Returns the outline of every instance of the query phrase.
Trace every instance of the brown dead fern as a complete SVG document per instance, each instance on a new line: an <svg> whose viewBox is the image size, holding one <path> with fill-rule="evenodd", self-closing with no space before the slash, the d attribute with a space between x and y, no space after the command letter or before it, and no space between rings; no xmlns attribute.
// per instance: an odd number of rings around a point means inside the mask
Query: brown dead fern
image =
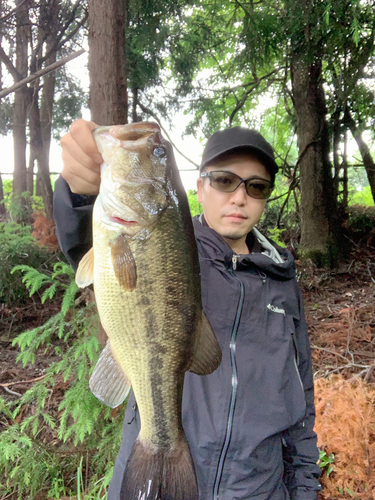
<svg viewBox="0 0 375 500"><path fill-rule="evenodd" d="M321 482L323 486L322 497L326 499L348 499L373 500L375 496L375 388L373 384L366 383L359 377L353 377L346 381L341 375L332 375L330 379L320 378L315 381L316 403L316 424L315 429L318 436L318 446L329 455L333 453L335 457L332 474L323 474Z"/></svg>

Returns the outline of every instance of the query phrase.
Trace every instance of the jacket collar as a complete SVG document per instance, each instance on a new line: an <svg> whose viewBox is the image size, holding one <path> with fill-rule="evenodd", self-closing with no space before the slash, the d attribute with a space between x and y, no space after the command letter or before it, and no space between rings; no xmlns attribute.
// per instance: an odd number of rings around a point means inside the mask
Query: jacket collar
<svg viewBox="0 0 375 500"><path fill-rule="evenodd" d="M280 279L290 279L295 277L295 269L294 260L289 250L281 247L270 241L255 228L248 235L246 241L248 248L251 249L251 254L239 255L237 261L237 269L246 268L255 268L259 271L267 274L276 276ZM218 264L223 262L226 268L230 268L234 252L222 237L207 225L203 213L202 215L193 218L195 234L201 254L203 254L205 259L216 261Z"/></svg>

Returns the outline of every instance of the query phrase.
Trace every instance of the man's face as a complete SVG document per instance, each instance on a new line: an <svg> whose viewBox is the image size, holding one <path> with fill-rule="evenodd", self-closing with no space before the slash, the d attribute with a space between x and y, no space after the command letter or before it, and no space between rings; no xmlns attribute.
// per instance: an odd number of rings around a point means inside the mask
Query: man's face
<svg viewBox="0 0 375 500"><path fill-rule="evenodd" d="M201 178L197 179L198 201L202 204L205 218L208 226L216 231L228 244L233 249L238 253L246 253L244 247L247 234L250 232L260 219L264 211L267 200L253 198L247 195L245 187L243 182L233 193L220 192L214 189L210 186L209 178ZM230 171L245 179L253 176L257 176L270 181L270 176L263 164L254 157L246 154L240 154L224 159L220 159L205 169L208 172L220 170ZM242 248L242 252L237 250Z"/></svg>

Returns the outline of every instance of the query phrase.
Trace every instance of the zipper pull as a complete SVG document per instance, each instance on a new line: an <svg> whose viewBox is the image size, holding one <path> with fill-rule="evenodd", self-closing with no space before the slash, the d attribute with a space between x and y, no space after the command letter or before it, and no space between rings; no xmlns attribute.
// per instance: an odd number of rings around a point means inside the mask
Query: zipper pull
<svg viewBox="0 0 375 500"><path fill-rule="evenodd" d="M232 259L232 266L233 270L236 270L237 266L238 255L237 254L233 254Z"/></svg>

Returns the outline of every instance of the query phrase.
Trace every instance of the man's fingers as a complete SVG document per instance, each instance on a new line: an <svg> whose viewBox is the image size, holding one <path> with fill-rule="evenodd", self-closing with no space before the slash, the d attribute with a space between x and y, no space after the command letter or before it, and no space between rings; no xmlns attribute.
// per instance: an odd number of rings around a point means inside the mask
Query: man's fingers
<svg viewBox="0 0 375 500"><path fill-rule="evenodd" d="M75 178L74 180L74 184L69 186L72 192L72 193L84 195L97 195L99 192L98 185L96 184L91 184L84 180L85 179Z"/></svg>
<svg viewBox="0 0 375 500"><path fill-rule="evenodd" d="M70 128L70 135L73 141L77 143L82 151L96 163L102 163L103 159L98 149L92 133L93 130L99 126L91 121L87 121L80 119L73 122Z"/></svg>
<svg viewBox="0 0 375 500"><path fill-rule="evenodd" d="M71 155L69 151L63 148L62 154L63 168L61 173L62 177L66 180L69 185L72 192L79 194L98 194L100 183L100 167L97 163L92 167L83 165L82 163ZM90 161L94 163L92 159Z"/></svg>
<svg viewBox="0 0 375 500"><path fill-rule="evenodd" d="M103 161L101 154L99 152L95 141L92 132L97 126L94 122L90 122L83 120L77 120L71 125L69 133L61 138L63 167L61 175L68 183L72 192L79 194L98 194L100 183L100 165Z"/></svg>
<svg viewBox="0 0 375 500"><path fill-rule="evenodd" d="M66 180L69 185L72 192L77 194L94 195L99 194L100 180L100 175L92 172L81 172L81 176L77 175L76 171L73 165L72 169L64 168L60 175Z"/></svg>
<svg viewBox="0 0 375 500"><path fill-rule="evenodd" d="M96 161L91 157L82 149L81 144L77 143L72 137L71 132L62 137L60 142L62 147L62 157L64 164L73 161L75 165L78 164L98 172L100 171L100 163ZM99 156L102 163L101 154L97 153Z"/></svg>

